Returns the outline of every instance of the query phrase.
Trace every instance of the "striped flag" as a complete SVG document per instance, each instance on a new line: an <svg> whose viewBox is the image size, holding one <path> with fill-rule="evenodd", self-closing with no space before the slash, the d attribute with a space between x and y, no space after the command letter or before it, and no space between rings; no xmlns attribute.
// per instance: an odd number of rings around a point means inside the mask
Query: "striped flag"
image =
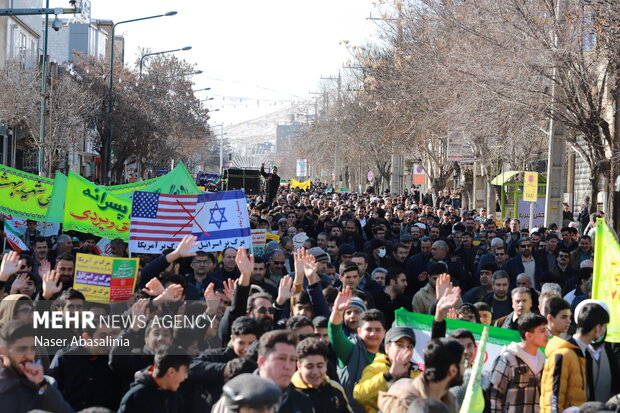
<svg viewBox="0 0 620 413"><path fill-rule="evenodd" d="M5 216L4 225L4 232L7 242L11 248L13 250L19 253L24 251L28 251L29 247L24 243L16 229L13 225L14 221Z"/></svg>
<svg viewBox="0 0 620 413"><path fill-rule="evenodd" d="M221 251L230 246L237 248L241 246L251 249L251 235L244 191L227 191L194 195L170 195L136 191L133 196L130 231L129 251L137 253L159 253L166 249L175 248L185 235L196 235L200 243L198 250L207 251Z"/></svg>
<svg viewBox="0 0 620 413"><path fill-rule="evenodd" d="M192 224L191 217L195 214L197 195L171 195L137 191L133 196L130 230L130 243L142 241L156 241L166 243L174 243L180 241L184 236L192 234Z"/></svg>

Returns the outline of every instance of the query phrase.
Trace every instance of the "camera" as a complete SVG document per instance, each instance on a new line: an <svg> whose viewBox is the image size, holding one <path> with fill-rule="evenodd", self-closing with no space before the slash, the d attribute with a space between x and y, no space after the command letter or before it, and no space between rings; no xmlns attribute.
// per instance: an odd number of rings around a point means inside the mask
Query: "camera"
<svg viewBox="0 0 620 413"><path fill-rule="evenodd" d="M62 22L60 20L57 15L56 15L54 20L52 24L52 29L56 31L59 31L62 26Z"/></svg>

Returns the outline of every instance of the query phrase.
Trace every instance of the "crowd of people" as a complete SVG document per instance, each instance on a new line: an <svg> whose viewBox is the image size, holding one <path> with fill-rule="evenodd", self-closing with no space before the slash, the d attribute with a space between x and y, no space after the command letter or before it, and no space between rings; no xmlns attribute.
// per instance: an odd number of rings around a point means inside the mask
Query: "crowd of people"
<svg viewBox="0 0 620 413"><path fill-rule="evenodd" d="M481 377L486 412L546 412L615 410L620 401L620 345L605 341L610 315L606 303L591 299L593 256L592 235L572 221L544 228L524 229L517 218L501 218L486 210L464 210L459 190L433 194L410 190L405 195L337 193L315 185L307 192L280 188L278 175L265 196L248 197L250 225L271 233L263 255L230 247L218 253L196 251L196 237L187 236L173 249L158 255L140 255L140 271L133 300L107 305L87 301L73 286L76 253L96 254L96 236L69 232L50 238L41 237L30 220L23 239L30 252L5 251L0 268L0 285L4 291L0 303L0 410L15 412L219 412L459 412L479 345L469 328L448 329L446 320L454 319L518 331L519 341L506 346ZM42 344L35 338L43 333L33 327L33 313L56 310L67 320L87 310L103 318L112 314L129 315L135 319L121 329L99 321L89 328L63 328L45 332L49 339ZM413 360L417 331L395 321L395 311L401 309L433 316L431 337L423 349L423 360ZM210 324L204 328L165 326L155 322L156 317L169 314L208 318ZM111 255L128 256L123 240L112 240ZM81 337L83 345L66 345L71 337ZM147 321L143 326L134 321L141 317Z"/></svg>

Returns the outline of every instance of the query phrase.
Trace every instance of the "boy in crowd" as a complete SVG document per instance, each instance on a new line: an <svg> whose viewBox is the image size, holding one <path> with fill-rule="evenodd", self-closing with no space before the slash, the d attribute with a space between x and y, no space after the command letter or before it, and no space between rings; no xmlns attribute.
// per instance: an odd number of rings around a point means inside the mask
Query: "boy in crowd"
<svg viewBox="0 0 620 413"><path fill-rule="evenodd" d="M376 310L365 311L361 317L361 323L357 330L357 335L347 338L342 327L345 309L349 308L349 303L352 297L352 291L348 286L344 286L343 290L339 293L334 303L328 326L329 339L338 358L338 376L355 412L363 412L363 408L352 399L354 385L362 376L363 369L373 361L381 346L385 333L384 317L380 311Z"/></svg>
<svg viewBox="0 0 620 413"><path fill-rule="evenodd" d="M414 378L420 373L411 362L411 360L416 341L414 331L409 327L403 327L397 326L390 329L385 336L385 350L386 354L378 353L375 357L372 363L363 370L361 378L354 388L354 394L355 400L361 404L367 413L378 413L377 399L380 391L387 391L390 384L403 377Z"/></svg>
<svg viewBox="0 0 620 413"><path fill-rule="evenodd" d="M539 314L529 313L520 316L518 320L518 329L521 339L521 343L512 343L505 348L494 362L491 379L493 385L490 393L491 413L535 413L539 411L540 389L540 382L545 361L545 357L540 349L546 346L548 339L548 335L546 327L546 319Z"/></svg>
<svg viewBox="0 0 620 413"><path fill-rule="evenodd" d="M188 378L188 368L192 359L188 353L180 347L171 346L159 348L154 356L154 364L145 370L136 373L136 379L130 390L126 393L121 402L118 413L149 412L176 413L184 412L184 400L177 391L182 382Z"/></svg>
<svg viewBox="0 0 620 413"><path fill-rule="evenodd" d="M544 311L543 314L547 320L547 329L551 336L567 339L566 334L571 324L571 318L570 303L559 297L552 297L545 301Z"/></svg>
<svg viewBox="0 0 620 413"><path fill-rule="evenodd" d="M594 389L589 379L592 375L592 364L585 361L589 356L588 344L604 339L606 332L606 327L610 320L609 313L603 305L592 300L587 300L576 312L577 330L575 334L567 340L554 336L549 342L546 348L547 361L544 367L542 378L540 404L540 413L560 412L571 406L579 406L589 400L594 399L593 395ZM601 386L606 380L601 380ZM608 377L610 384L612 377ZM607 370L608 376L612 374Z"/></svg>
<svg viewBox="0 0 620 413"><path fill-rule="evenodd" d="M327 375L329 350L327 345L317 338L310 337L302 340L297 346L296 352L297 356L297 370L290 381L296 389L310 396L315 412L326 412L349 413L352 411L347 398L341 385L334 381L331 381Z"/></svg>

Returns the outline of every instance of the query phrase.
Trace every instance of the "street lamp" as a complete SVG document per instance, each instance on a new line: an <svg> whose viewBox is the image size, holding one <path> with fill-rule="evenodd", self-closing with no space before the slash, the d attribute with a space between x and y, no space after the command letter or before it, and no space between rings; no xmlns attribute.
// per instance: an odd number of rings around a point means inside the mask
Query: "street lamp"
<svg viewBox="0 0 620 413"><path fill-rule="evenodd" d="M177 14L176 10L165 13L141 18L127 20L118 22L113 25L111 34L110 63L109 95L108 110L108 138L106 154L106 166L105 170L104 181L108 183L109 179L108 175L111 171L112 136L112 131L111 114L113 110L113 84L114 62L114 49L115 30L117 25L133 22L163 17L173 16Z"/></svg>
<svg viewBox="0 0 620 413"><path fill-rule="evenodd" d="M179 51L185 51L190 50L193 48L190 46L186 46L186 47L175 49L157 52L149 53L143 55L140 60L139 69L139 74L140 79L142 75L143 62L145 58L149 56L158 55L176 52Z"/></svg>

